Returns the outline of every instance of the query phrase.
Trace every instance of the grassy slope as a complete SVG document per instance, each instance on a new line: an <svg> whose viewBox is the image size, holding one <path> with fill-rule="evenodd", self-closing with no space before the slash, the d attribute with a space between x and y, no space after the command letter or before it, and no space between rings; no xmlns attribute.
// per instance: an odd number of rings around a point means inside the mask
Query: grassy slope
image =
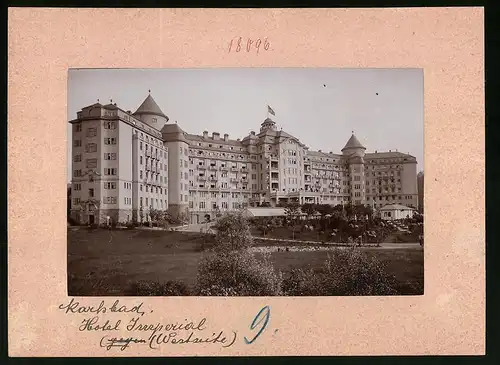
<svg viewBox="0 0 500 365"><path fill-rule="evenodd" d="M200 250L203 239L199 234L191 234L176 232L146 231L112 231L100 230L90 231L69 229L68 234L68 275L71 285L70 295L123 295L125 289L130 283L140 280L156 280L160 281L179 280L191 287L195 284L198 263L203 254ZM423 283L423 252L419 250L379 250L367 249L368 253L387 263L389 271L399 280ZM272 254L272 259L277 269L286 272L293 268L320 268L328 254L322 250L315 252L276 252Z"/></svg>

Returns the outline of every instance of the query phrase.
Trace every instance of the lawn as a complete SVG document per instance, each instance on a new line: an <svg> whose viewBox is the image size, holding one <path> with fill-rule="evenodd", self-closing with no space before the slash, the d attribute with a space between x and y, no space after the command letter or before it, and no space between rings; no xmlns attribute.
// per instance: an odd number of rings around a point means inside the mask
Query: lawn
<svg viewBox="0 0 500 365"><path fill-rule="evenodd" d="M140 280L161 281L176 280L181 281L191 288L195 285L199 259L205 254L201 249L204 238L199 233L195 233L137 230L89 230L82 228L69 228L68 233L68 281L69 295L81 296L92 295L127 295L127 287ZM420 289L423 285L423 251L419 249L367 249L367 253L387 263L387 270L402 283L408 283ZM329 253L322 251L312 252L273 252L271 258L276 269L286 272L294 268L320 268Z"/></svg>

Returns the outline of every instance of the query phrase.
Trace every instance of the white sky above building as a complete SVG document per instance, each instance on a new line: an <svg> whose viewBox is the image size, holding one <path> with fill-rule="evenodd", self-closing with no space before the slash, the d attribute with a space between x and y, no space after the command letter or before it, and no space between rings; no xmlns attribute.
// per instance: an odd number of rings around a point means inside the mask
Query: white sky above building
<svg viewBox="0 0 500 365"><path fill-rule="evenodd" d="M105 105L112 99L120 108L134 112L148 95L148 90L162 110L170 119L169 123L177 122L184 131L193 134L201 134L205 130L210 132L228 133L231 139L242 138L253 130L258 133L261 123L267 116L267 105L271 106L277 115L270 117L276 122L278 127L293 135L313 150L338 153L354 131L359 140L367 148L366 152L397 150L415 156L418 162L417 171L423 170L424 143L423 138L424 107L423 100L423 69L345 69L323 68L214 68L212 69L77 69L68 71L68 120L75 119L78 110L98 101ZM71 138L68 142L68 153L71 153ZM71 179L71 168L69 164L67 176Z"/></svg>

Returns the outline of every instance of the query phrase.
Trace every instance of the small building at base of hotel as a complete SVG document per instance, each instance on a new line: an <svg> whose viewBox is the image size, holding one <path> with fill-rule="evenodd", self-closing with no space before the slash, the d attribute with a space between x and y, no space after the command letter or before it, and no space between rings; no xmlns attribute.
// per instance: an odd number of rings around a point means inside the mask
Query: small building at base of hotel
<svg viewBox="0 0 500 365"><path fill-rule="evenodd" d="M380 218L384 220L397 220L409 218L412 218L415 213L415 209L410 207L405 206L398 204L389 204L379 209Z"/></svg>

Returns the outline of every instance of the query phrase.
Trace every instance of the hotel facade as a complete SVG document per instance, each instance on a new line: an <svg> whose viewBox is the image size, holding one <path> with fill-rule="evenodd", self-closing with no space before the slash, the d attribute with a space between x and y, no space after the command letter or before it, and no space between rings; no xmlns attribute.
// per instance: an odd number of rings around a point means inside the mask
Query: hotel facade
<svg viewBox="0 0 500 365"><path fill-rule="evenodd" d="M202 135L188 134L176 123L172 123L149 94L135 113L123 110L111 102L105 105L98 103L86 107L77 113L77 118L72 121L72 150L71 217L82 224L113 222L148 221L150 209L165 210L192 223L202 223L208 214L211 218L218 212L231 211L246 207L268 204L275 206L281 202L328 204L363 204L378 209L390 203L418 208L417 177L417 162L414 156L395 151L366 153L366 149L353 133L339 153L312 151L297 138L277 128L275 122L270 117L263 121L258 132L252 131L242 139L230 139L228 134L204 131Z"/></svg>

